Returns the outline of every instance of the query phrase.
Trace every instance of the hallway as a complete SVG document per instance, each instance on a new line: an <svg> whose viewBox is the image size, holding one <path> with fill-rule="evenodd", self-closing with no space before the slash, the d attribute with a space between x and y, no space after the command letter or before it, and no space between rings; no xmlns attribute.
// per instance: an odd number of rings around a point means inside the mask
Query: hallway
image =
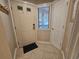
<svg viewBox="0 0 79 59"><path fill-rule="evenodd" d="M38 48L35 49L31 51L24 54L23 49L23 48L16 49L19 50L17 52L16 59L63 59L63 57L61 51L54 47L52 44L48 43L37 42Z"/></svg>
<svg viewBox="0 0 79 59"><path fill-rule="evenodd" d="M0 0L0 59L79 59L79 0Z"/></svg>

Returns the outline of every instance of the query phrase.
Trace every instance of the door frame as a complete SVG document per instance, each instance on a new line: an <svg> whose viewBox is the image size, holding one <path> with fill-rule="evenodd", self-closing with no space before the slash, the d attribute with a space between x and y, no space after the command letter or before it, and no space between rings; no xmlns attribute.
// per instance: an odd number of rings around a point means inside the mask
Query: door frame
<svg viewBox="0 0 79 59"><path fill-rule="evenodd" d="M13 29L16 42L17 48L19 48L18 42L17 39L15 27L14 20L12 19L14 19L13 15L12 6L12 1L8 0L9 9L10 11L10 15L12 22Z"/></svg>

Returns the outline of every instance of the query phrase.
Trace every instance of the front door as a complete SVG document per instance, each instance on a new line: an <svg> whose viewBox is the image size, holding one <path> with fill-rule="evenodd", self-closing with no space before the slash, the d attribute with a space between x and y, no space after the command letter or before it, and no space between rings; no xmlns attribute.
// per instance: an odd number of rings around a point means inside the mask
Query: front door
<svg viewBox="0 0 79 59"><path fill-rule="evenodd" d="M36 40L36 32L35 28L36 20L35 15L36 17L36 7L30 4L27 4L19 2L12 2L12 9L13 13L14 21L16 28L16 33L18 42L20 46L25 45L23 44L28 44L32 42L35 42Z"/></svg>

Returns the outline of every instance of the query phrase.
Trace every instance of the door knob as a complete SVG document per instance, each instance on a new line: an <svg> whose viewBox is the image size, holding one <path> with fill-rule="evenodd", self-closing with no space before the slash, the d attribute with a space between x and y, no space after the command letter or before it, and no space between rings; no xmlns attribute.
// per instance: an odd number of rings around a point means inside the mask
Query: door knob
<svg viewBox="0 0 79 59"><path fill-rule="evenodd" d="M54 28L51 29L54 30Z"/></svg>

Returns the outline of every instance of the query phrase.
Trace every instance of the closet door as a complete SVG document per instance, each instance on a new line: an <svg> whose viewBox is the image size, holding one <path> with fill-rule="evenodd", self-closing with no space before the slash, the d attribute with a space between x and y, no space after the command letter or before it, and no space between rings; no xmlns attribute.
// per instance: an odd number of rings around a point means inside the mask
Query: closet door
<svg viewBox="0 0 79 59"><path fill-rule="evenodd" d="M51 28L51 41L54 46L60 49L61 49L62 46L62 42L64 38L64 35L66 22L67 8L67 2L63 0L59 0L61 1L57 1L53 6L52 4L52 19L51 23L52 21Z"/></svg>

